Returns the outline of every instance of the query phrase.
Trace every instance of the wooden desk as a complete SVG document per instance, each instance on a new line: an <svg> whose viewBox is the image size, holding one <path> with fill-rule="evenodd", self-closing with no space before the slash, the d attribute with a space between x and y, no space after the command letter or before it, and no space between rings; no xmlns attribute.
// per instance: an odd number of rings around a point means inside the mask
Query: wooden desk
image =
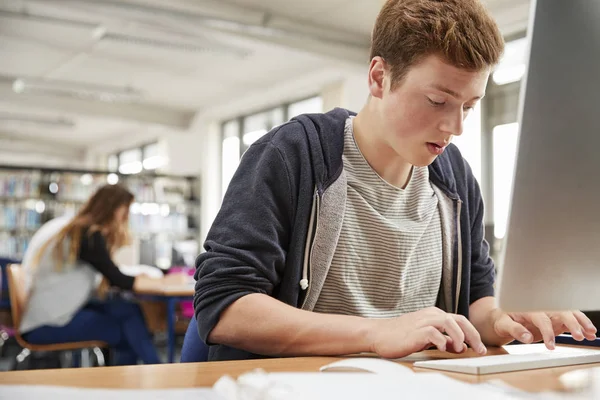
<svg viewBox="0 0 600 400"><path fill-rule="evenodd" d="M119 367L107 367L76 369L22 371L0 373L0 384L56 385L95 388L142 388L146 389L185 388L211 386L222 376L226 374L234 377L260 367L268 372L317 372L321 366L339 359L338 357L302 357L292 358L180 364L146 365ZM596 367L600 364L588 364L590 365L553 368L480 376L452 373L444 373L452 378L471 383L477 383L492 379L499 379L510 385L523 390L534 392L562 389L558 378L562 373L577 369ZM401 364L411 367L413 361L448 357L447 353L432 350L415 354ZM504 352L500 349L490 349L490 354L499 354ZM463 356L474 356L473 352ZM418 372L426 370L414 369Z"/></svg>
<svg viewBox="0 0 600 400"><path fill-rule="evenodd" d="M167 314L167 344L168 350L167 354L168 362L174 362L175 346L175 308L177 303L181 301L188 301L193 300L193 296L195 291L193 285L181 285L177 286L165 286L157 290L147 291L137 291L136 294L154 300L163 302L166 304Z"/></svg>
<svg viewBox="0 0 600 400"><path fill-rule="evenodd" d="M137 291L134 293L141 295L161 296L166 297L193 297L195 292L194 287L191 283L190 285L165 286L161 288L155 290L141 291Z"/></svg>

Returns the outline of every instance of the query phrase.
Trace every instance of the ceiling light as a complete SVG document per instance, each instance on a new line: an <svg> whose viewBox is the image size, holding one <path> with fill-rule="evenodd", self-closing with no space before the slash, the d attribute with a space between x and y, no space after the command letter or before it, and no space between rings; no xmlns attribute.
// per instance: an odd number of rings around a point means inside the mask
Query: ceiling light
<svg viewBox="0 0 600 400"><path fill-rule="evenodd" d="M132 162L126 163L119 166L119 172L122 174L135 174L140 173L143 169L143 167L142 162L138 161L134 161Z"/></svg>
<svg viewBox="0 0 600 400"><path fill-rule="evenodd" d="M67 81L37 79L31 78L17 78L13 83L12 87L14 92L18 94L46 94L58 96L72 97L107 102L115 102L126 103L138 101L142 98L141 92L130 87L120 87L90 84Z"/></svg>
<svg viewBox="0 0 600 400"><path fill-rule="evenodd" d="M107 183L111 185L114 185L118 183L119 179L118 175L113 173L111 173L107 175Z"/></svg>
<svg viewBox="0 0 600 400"><path fill-rule="evenodd" d="M143 168L147 170L153 170L158 168L166 164L168 162L167 161L164 157L160 156L152 156L143 160Z"/></svg>
<svg viewBox="0 0 600 400"><path fill-rule="evenodd" d="M153 47L157 49L162 49L187 53L204 54L219 54L230 55L242 58L250 54L248 50L236 47L207 38L193 38L193 40L167 40L110 32L104 32L99 39L104 42L117 42L140 46Z"/></svg>
<svg viewBox="0 0 600 400"><path fill-rule="evenodd" d="M92 38L96 40L99 40L104 37L104 36L107 32L107 28L105 26L101 25L100 25L92 31Z"/></svg>
<svg viewBox="0 0 600 400"><path fill-rule="evenodd" d="M75 126L75 121L61 117L51 117L29 114L20 113L4 112L0 112L0 122L12 122L29 124L52 125L56 127L60 127L71 128Z"/></svg>
<svg viewBox="0 0 600 400"><path fill-rule="evenodd" d="M89 174L85 174L81 175L80 180L82 184L88 186L92 184L94 179L92 175L88 173Z"/></svg>

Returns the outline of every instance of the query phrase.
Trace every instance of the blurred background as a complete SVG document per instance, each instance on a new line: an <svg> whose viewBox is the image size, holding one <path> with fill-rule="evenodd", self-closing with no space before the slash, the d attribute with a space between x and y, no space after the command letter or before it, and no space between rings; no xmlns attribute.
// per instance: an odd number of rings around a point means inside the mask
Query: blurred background
<svg viewBox="0 0 600 400"><path fill-rule="evenodd" d="M75 213L98 185L123 183L136 194L129 221L136 240L116 258L125 265L146 264L167 270L173 266L192 266L220 205L224 193L244 151L270 129L301 113L322 112L341 106L358 112L367 99L367 74L370 31L383 0L102 0L0 0L0 257L20 260L31 236L41 224L57 216ZM517 135L517 112L520 80L524 72L525 40L529 9L528 0L483 0L497 21L507 41L506 55L490 79L486 97L468 118L464 134L455 140L478 178L485 198L487 237L496 256L504 235Z"/></svg>

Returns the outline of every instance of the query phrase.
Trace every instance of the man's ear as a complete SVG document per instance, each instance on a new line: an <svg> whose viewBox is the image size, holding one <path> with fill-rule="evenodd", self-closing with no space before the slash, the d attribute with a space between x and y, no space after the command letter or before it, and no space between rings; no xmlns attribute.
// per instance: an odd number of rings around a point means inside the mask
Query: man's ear
<svg viewBox="0 0 600 400"><path fill-rule="evenodd" d="M369 90L372 97L378 98L382 98L384 91L385 87L386 69L386 64L384 59L379 56L375 56L371 61L369 68L368 80L369 86Z"/></svg>

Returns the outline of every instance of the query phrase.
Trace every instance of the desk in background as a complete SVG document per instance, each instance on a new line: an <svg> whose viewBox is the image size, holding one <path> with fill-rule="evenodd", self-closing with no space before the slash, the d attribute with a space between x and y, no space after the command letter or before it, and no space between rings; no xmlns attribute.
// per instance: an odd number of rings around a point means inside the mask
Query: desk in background
<svg viewBox="0 0 600 400"><path fill-rule="evenodd" d="M168 353L167 357L169 364L174 362L176 336L175 329L175 311L177 303L184 301L188 301L193 300L194 290L193 284L173 287L165 286L159 290L151 291L139 291L135 293L145 299L163 302L166 304L167 314L167 339Z"/></svg>
<svg viewBox="0 0 600 400"><path fill-rule="evenodd" d="M3 384L54 385L93 388L122 388L155 389L206 387L212 386L221 376L228 374L234 378L246 372L261 368L268 372L317 372L321 366L340 359L342 357L301 357L291 358L176 364L150 365L73 369L43 370L7 372L0 373L0 380ZM445 375L469 383L478 383L490 380L500 380L516 388L531 392L554 391L562 389L559 379L560 375L569 371L600 366L600 364L585 365L534 370L479 376L441 372ZM454 357L458 358L476 356L470 349L465 355L451 355L434 350L428 350L411 356L400 364L411 367L414 361ZM489 349L489 354L500 354L504 352L500 349ZM418 372L427 370L414 369Z"/></svg>

